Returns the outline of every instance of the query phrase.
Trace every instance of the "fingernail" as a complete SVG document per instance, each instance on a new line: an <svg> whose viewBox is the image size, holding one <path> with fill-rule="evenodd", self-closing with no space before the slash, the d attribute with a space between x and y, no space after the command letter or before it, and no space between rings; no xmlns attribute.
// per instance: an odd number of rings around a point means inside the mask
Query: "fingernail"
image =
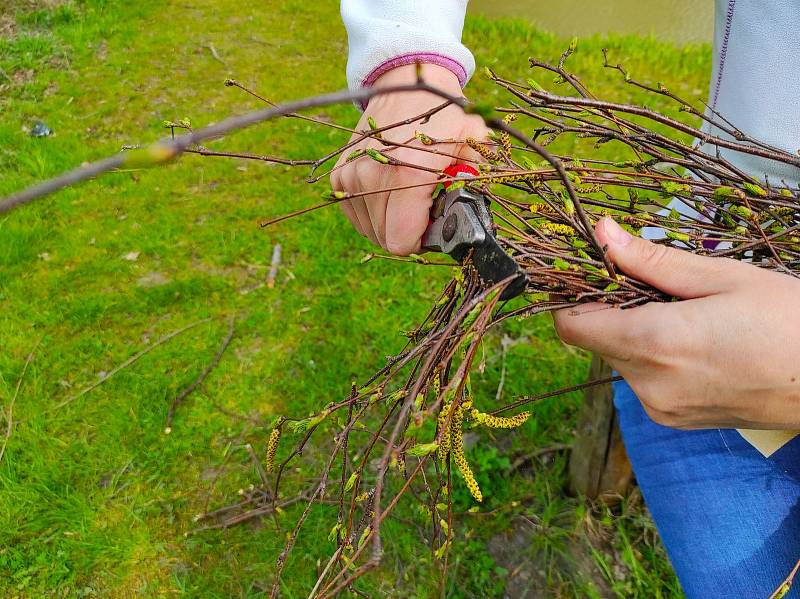
<svg viewBox="0 0 800 599"><path fill-rule="evenodd" d="M606 217L603 221L603 228L609 240L620 246L626 246L632 239L632 235L619 226L612 217Z"/></svg>

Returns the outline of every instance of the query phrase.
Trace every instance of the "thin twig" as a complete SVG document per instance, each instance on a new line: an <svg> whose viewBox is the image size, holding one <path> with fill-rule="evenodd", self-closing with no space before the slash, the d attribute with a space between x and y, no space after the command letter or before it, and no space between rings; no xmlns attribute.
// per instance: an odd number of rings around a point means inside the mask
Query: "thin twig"
<svg viewBox="0 0 800 599"><path fill-rule="evenodd" d="M116 374L134 363L148 353L177 336L195 327L213 320L210 317L193 322L162 337L152 344L135 354L113 369L107 374L96 382L72 396L50 408L45 409L45 411L57 410L74 401L98 387Z"/></svg>
<svg viewBox="0 0 800 599"><path fill-rule="evenodd" d="M0 463L1 463L8 444L13 431L13 412L15 404L21 388L24 377L36 351L44 337L43 334L36 343L31 351L28 355L24 364L23 369L18 379L15 391L5 411L6 429L3 439L2 447L0 447Z"/></svg>
<svg viewBox="0 0 800 599"><path fill-rule="evenodd" d="M800 560L799 560L786 578L770 596L769 599L780 599L786 596L793 584L794 580L800 569Z"/></svg>
<svg viewBox="0 0 800 599"><path fill-rule="evenodd" d="M164 432L167 434L171 433L174 415L179 404L199 386L201 385L209 374L219 363L224 353L228 347L234 335L235 319L233 315L229 319L229 328L228 333L211 362L203 370L195 381L194 381L174 398L168 410Z"/></svg>
<svg viewBox="0 0 800 599"><path fill-rule="evenodd" d="M266 492L269 493L269 482L267 474L263 467L263 466L254 451L251 444L245 444L245 448L251 459L262 482L263 487Z"/></svg>

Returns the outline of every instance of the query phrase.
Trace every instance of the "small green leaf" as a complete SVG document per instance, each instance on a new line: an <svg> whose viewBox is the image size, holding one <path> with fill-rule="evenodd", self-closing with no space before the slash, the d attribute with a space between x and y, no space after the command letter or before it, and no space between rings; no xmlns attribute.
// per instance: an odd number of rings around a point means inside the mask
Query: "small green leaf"
<svg viewBox="0 0 800 599"><path fill-rule="evenodd" d="M560 258L555 258L553 264L555 269L563 271L570 270L570 264L564 260Z"/></svg>
<svg viewBox="0 0 800 599"><path fill-rule="evenodd" d="M568 50L570 53L575 52L578 43L578 39L577 37L573 37L570 42L569 47L568 45Z"/></svg>
<svg viewBox="0 0 800 599"><path fill-rule="evenodd" d="M407 451L407 454L414 457L423 457L428 455L434 452L438 449L439 445L437 442L431 442L433 443L418 444L413 447Z"/></svg>
<svg viewBox="0 0 800 599"><path fill-rule="evenodd" d="M360 537L357 545L359 548L366 542L370 535L372 530L370 526L366 526Z"/></svg>
<svg viewBox="0 0 800 599"><path fill-rule="evenodd" d="M734 197L734 189L728 186L721 186L716 188L713 192L714 197L719 198L725 198Z"/></svg>
<svg viewBox="0 0 800 599"><path fill-rule="evenodd" d="M337 523L331 530L329 533L328 538L329 541L335 541L337 537L338 533L341 528L341 523Z"/></svg>

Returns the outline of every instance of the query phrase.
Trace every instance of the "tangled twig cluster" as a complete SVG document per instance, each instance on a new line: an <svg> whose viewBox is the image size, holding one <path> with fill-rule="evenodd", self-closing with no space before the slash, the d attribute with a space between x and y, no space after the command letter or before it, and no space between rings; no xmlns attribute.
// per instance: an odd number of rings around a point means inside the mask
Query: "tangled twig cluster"
<svg viewBox="0 0 800 599"><path fill-rule="evenodd" d="M538 398L529 396L499 407L478 405L470 390L470 370L485 331L503 321L592 301L628 308L648 302L676 300L645 283L614 271L592 230L598 219L610 214L628 230L697 254L739 259L792 276L800 276L800 197L795 182L759 180L737 167L731 156L749 156L800 169L800 157L751 138L709 107L699 109L661 85L651 86L633 80L621 65L604 64L631 85L672 100L698 127L643 107L600 100L564 65L575 46L571 46L556 65L530 59L535 76L549 76L569 91L555 95L531 78L524 83L504 79L488 69L485 74L508 93L508 103L498 108L464 104L465 109L482 115L495 132L489 140L432 139L421 131L408 140L390 140L393 128L424 121L458 99L452 98L424 114L392 124L370 122L370 129L360 132L333 125L356 134L351 142L316 160L294 161L251 155L214 152L194 146L189 151L312 166L310 181L317 182L331 172L315 173L324 163L350 152L345 161L373 160L383 165L430 170L423 164L400 163L393 155L394 149L409 147L440 155L455 142L470 145L482 158L474 164L480 173L465 185L491 199L498 241L528 275L529 282L522 301L500 302L500 293L509 280L486 289L468 261L457 269L425 319L409 335L408 345L362 385L353 385L350 395L307 418L279 418L275 423L266 453L267 472L275 472L270 488L250 495L232 521L229 511L215 526L227 526L248 513L261 515L278 508L283 476L320 428L335 429L334 446L314 488L302 494L306 505L279 558L273 596L277 594L280 574L302 526L314 504L325 502L332 487L338 511L331 533L335 548L311 595L331 597L377 566L383 553L381 526L404 496L412 496L427 515L434 554L446 566L452 541L452 488L456 471L477 503L484 498L462 447L466 427L514 428L523 424L531 413L515 411ZM343 192L326 192L324 203L263 223L268 225L356 196ZM404 258L368 254L364 261L379 257L427 264L444 262L421 255ZM596 149L600 144L616 144L615 161L597 159ZM371 149L351 151L360 141L371 138ZM327 121L291 114L329 127ZM567 146L568 154L547 149ZM284 440L288 429L295 439Z"/></svg>

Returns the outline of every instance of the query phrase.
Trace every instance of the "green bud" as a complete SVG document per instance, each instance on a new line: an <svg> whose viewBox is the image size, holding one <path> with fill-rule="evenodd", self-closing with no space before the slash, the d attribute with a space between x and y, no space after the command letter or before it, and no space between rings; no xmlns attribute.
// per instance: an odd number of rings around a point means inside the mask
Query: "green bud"
<svg viewBox="0 0 800 599"><path fill-rule="evenodd" d="M568 47L568 52L571 53L575 51L577 47L578 39L577 37L573 37L570 42L569 46Z"/></svg>
<svg viewBox="0 0 800 599"><path fill-rule="evenodd" d="M157 143L144 148L127 151L121 168L135 169L133 168L147 168L166 163L178 154L174 148L163 144Z"/></svg>
<svg viewBox="0 0 800 599"><path fill-rule="evenodd" d="M364 149L360 149L352 152L347 156L346 161L348 162L356 159L364 155L365 153Z"/></svg>
<svg viewBox="0 0 800 599"><path fill-rule="evenodd" d="M764 189L757 185L749 182L744 182L743 186L748 193L753 196L758 197L764 197L768 194Z"/></svg>
<svg viewBox="0 0 800 599"><path fill-rule="evenodd" d="M690 241L690 235L686 233L676 232L670 231L666 231L665 233L667 237L674 240L686 242Z"/></svg>
<svg viewBox="0 0 800 599"><path fill-rule="evenodd" d="M555 258L553 264L554 268L558 270L563 271L570 270L570 264L564 260L560 258Z"/></svg>
<svg viewBox="0 0 800 599"><path fill-rule="evenodd" d="M749 208L745 206L738 205L734 205L727 208L731 213L736 215L742 218L749 219L753 217L753 211Z"/></svg>
<svg viewBox="0 0 800 599"><path fill-rule="evenodd" d="M390 164L390 159L386 156L378 151L372 148L366 149L366 153L369 157L378 162L384 164Z"/></svg>

